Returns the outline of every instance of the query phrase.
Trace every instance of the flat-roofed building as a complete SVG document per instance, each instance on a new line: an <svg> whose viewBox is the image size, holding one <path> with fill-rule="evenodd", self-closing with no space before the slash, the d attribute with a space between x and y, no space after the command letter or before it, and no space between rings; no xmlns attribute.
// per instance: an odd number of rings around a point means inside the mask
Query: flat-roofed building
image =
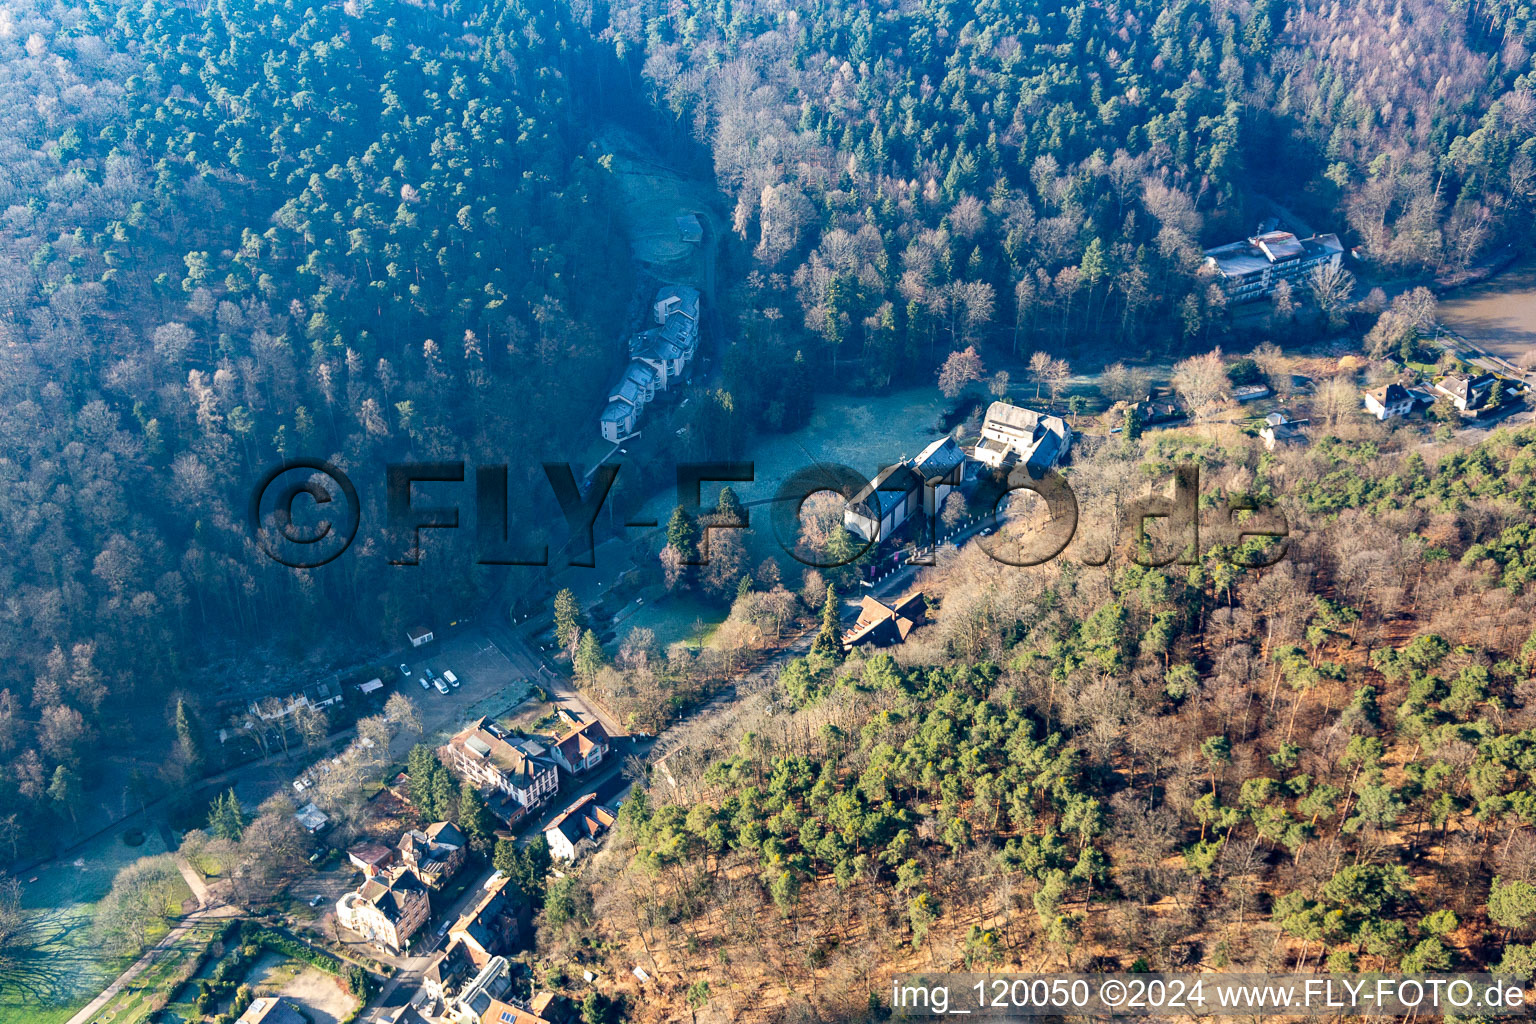
<svg viewBox="0 0 1536 1024"><path fill-rule="evenodd" d="M1236 302L1264 298L1272 294L1281 281L1293 282L1320 266L1337 265L1343 260L1343 246L1335 234L1325 234L1299 240L1292 232L1271 231L1205 251L1205 268L1219 278L1228 298Z"/></svg>

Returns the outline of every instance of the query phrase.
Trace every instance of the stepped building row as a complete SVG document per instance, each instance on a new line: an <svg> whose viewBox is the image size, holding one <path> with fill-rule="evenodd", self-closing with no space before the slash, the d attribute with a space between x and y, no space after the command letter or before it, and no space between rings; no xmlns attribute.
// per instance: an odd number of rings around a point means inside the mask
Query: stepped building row
<svg viewBox="0 0 1536 1024"><path fill-rule="evenodd" d="M609 391L608 402L599 419L600 432L607 441L619 443L637 433L642 409L686 374L697 349L699 337L700 292L690 287L668 284L657 291L652 308L654 325L630 337L628 345L630 359L622 375Z"/></svg>

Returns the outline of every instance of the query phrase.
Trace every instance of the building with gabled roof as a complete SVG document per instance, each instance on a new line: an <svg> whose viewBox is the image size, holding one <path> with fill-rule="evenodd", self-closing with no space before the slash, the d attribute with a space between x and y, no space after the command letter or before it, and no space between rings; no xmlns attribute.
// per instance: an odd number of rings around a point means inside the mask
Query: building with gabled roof
<svg viewBox="0 0 1536 1024"><path fill-rule="evenodd" d="M1450 398L1456 409L1464 414L1475 416L1491 404L1494 389L1499 385L1499 378L1491 373L1484 372L1476 375L1456 374L1448 375L1433 385L1435 392Z"/></svg>
<svg viewBox="0 0 1536 1024"><path fill-rule="evenodd" d="M562 769L573 775L579 775L598 765L608 754L610 747L610 737L597 719L581 720L562 709L563 714L571 724L570 730L558 739L549 749L550 756Z"/></svg>
<svg viewBox="0 0 1536 1024"><path fill-rule="evenodd" d="M484 967L493 957L511 953L520 935L522 908L517 891L510 886L508 876L496 875L486 886L481 896L458 918L449 931L450 940L462 948L467 958L477 969Z"/></svg>
<svg viewBox="0 0 1536 1024"><path fill-rule="evenodd" d="M1362 396L1365 407L1375 418L1382 421L1392 418L1407 416L1412 412L1416 404L1414 397L1402 384L1394 382L1376 389L1365 391Z"/></svg>
<svg viewBox="0 0 1536 1024"><path fill-rule="evenodd" d="M867 541L878 541L890 538L920 509L932 519L938 515L946 498L964 482L965 454L952 437L944 436L930 443L916 456L881 470L874 479L844 505L843 524L849 532Z"/></svg>
<svg viewBox="0 0 1536 1024"><path fill-rule="evenodd" d="M615 812L597 803L596 793L588 793L571 805L544 828L543 832L549 844L551 855L573 863L587 848L594 848L616 821Z"/></svg>
<svg viewBox="0 0 1536 1024"><path fill-rule="evenodd" d="M429 896L425 887L411 871L400 870L390 875L381 875L368 880L358 889L343 895L337 904L337 919L340 924L382 948L398 954L407 948L411 937L425 924L430 912Z"/></svg>
<svg viewBox="0 0 1536 1024"><path fill-rule="evenodd" d="M443 763L462 778L482 789L487 789L505 799L490 801L491 810L510 824L518 820L530 809L538 806L555 794L559 787L558 762L543 745L533 740L510 736L486 718L480 718L456 734L438 752Z"/></svg>
<svg viewBox="0 0 1536 1024"><path fill-rule="evenodd" d="M370 878L387 870L393 863L396 851L384 843L373 840L369 840L354 845L347 850L348 861Z"/></svg>
<svg viewBox="0 0 1536 1024"><path fill-rule="evenodd" d="M856 623L844 634L843 643L847 650L866 643L876 646L889 646L903 642L912 630L926 622L926 600L921 592L917 591L894 603L889 605L869 594L862 598Z"/></svg>
<svg viewBox="0 0 1536 1024"><path fill-rule="evenodd" d="M398 847L401 868L411 871L430 889L441 890L462 866L467 856L468 841L460 829L450 822L440 820L421 830L411 829L403 834Z"/></svg>
<svg viewBox="0 0 1536 1024"><path fill-rule="evenodd" d="M422 973L422 986L431 1002L447 1003L459 990L466 980L473 977L481 965L473 964L463 944L451 940L447 947L434 955Z"/></svg>
<svg viewBox="0 0 1536 1024"><path fill-rule="evenodd" d="M988 407L979 440L972 450L972 457L989 468L1005 470L1021 462L1033 476L1038 478L1057 464L1070 448L1073 432L1063 418L996 400Z"/></svg>

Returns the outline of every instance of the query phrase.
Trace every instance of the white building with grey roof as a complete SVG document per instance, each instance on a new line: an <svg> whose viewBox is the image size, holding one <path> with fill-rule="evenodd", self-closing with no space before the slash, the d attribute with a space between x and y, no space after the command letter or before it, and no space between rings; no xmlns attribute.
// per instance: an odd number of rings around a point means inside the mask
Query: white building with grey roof
<svg viewBox="0 0 1536 1024"><path fill-rule="evenodd" d="M1335 234L1325 234L1299 240L1292 232L1272 231L1205 251L1205 268L1218 277L1230 301L1240 302L1271 296L1281 281L1293 282L1320 266L1337 265L1343 260L1343 246Z"/></svg>
<svg viewBox="0 0 1536 1024"><path fill-rule="evenodd" d="M1022 464L1037 478L1056 465L1071 447L1073 431L1062 418L997 400L989 406L984 420L980 439L971 452L972 458L989 468L1005 470L1016 464Z"/></svg>

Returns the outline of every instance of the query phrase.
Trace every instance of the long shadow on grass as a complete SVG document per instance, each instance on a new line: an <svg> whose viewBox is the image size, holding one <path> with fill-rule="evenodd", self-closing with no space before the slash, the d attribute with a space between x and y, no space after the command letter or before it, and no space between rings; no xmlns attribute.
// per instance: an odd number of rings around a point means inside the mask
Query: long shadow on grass
<svg viewBox="0 0 1536 1024"><path fill-rule="evenodd" d="M29 947L9 950L0 960L0 994L19 993L25 1003L56 1004L78 995L82 980L98 975L101 966L99 943L91 933L90 919L82 915L53 913L42 916L35 926L34 941Z"/></svg>

